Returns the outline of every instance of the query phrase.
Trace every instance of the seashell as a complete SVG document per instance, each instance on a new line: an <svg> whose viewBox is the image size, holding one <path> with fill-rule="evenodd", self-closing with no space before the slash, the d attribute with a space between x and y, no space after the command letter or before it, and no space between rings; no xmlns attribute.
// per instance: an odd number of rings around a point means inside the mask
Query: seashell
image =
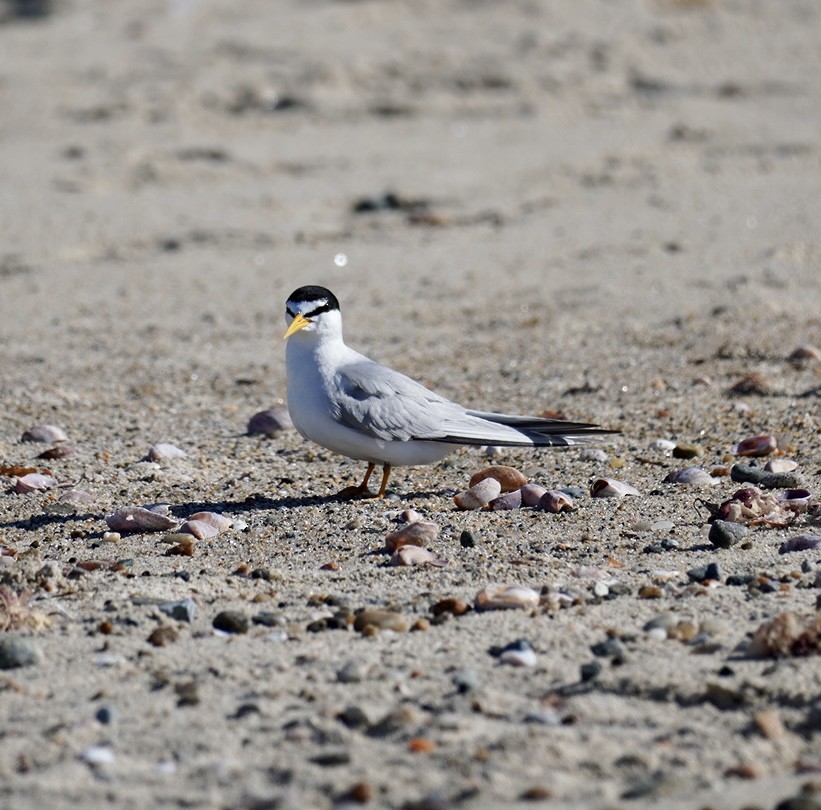
<svg viewBox="0 0 821 810"><path fill-rule="evenodd" d="M158 461L178 459L187 457L186 452L180 448L170 443L156 443L149 448L147 455L147 460L156 462Z"/></svg>
<svg viewBox="0 0 821 810"><path fill-rule="evenodd" d="M795 471L798 467L798 463L794 460L782 457L769 459L765 465L764 470L768 472L777 473L786 473Z"/></svg>
<svg viewBox="0 0 821 810"><path fill-rule="evenodd" d="M437 538L440 530L438 525L432 522L416 521L407 525L396 531L389 533L385 538L385 551L394 552L405 546L425 547Z"/></svg>
<svg viewBox="0 0 821 810"><path fill-rule="evenodd" d="M454 496L453 500L456 506L462 510L473 510L482 508L495 498L501 494L501 485L497 479L488 477L475 484L465 491Z"/></svg>
<svg viewBox="0 0 821 810"><path fill-rule="evenodd" d="M590 492L592 497L599 498L608 498L615 497L620 498L626 496L639 496L640 492L630 485L620 480L609 478L599 478L592 484Z"/></svg>
<svg viewBox="0 0 821 810"><path fill-rule="evenodd" d="M196 521L205 523L220 532L225 531L232 527L233 521L222 514L210 511L201 511L188 516L187 521Z"/></svg>
<svg viewBox="0 0 821 810"><path fill-rule="evenodd" d="M503 664L520 667L530 667L535 666L537 659L535 652L530 642L525 639L519 639L504 647L499 653L499 661Z"/></svg>
<svg viewBox="0 0 821 810"><path fill-rule="evenodd" d="M721 482L701 467L687 467L679 470L671 471L664 479L664 483L682 484L694 486L714 486Z"/></svg>
<svg viewBox="0 0 821 810"><path fill-rule="evenodd" d="M808 550L813 550L821 548L821 535L807 534L803 534L789 539L779 546L779 554L783 554L792 552Z"/></svg>
<svg viewBox="0 0 821 810"><path fill-rule="evenodd" d="M736 382L727 390L730 395L765 395L771 393L771 388L766 378L760 374L755 372L747 375Z"/></svg>
<svg viewBox="0 0 821 810"><path fill-rule="evenodd" d="M247 435L263 435L270 438L283 431L293 429L293 424L286 406L282 405L256 413L250 418L246 429Z"/></svg>
<svg viewBox="0 0 821 810"><path fill-rule="evenodd" d="M572 498L564 492L556 490L550 490L545 493L540 500L538 506L539 510L552 513L570 512L575 510L574 502Z"/></svg>
<svg viewBox="0 0 821 810"><path fill-rule="evenodd" d="M527 483L527 478L519 471L512 467L504 465L493 465L474 474L471 478L468 486L472 488L481 481L491 478L499 482L501 489L501 493L506 493L519 489Z"/></svg>
<svg viewBox="0 0 821 810"><path fill-rule="evenodd" d="M422 521L423 517L420 513L413 509L407 509L402 511L397 520L402 523L408 524Z"/></svg>
<svg viewBox="0 0 821 810"><path fill-rule="evenodd" d="M821 361L821 351L816 347L809 344L803 344L796 347L790 354L787 359L791 361L796 362L811 360Z"/></svg>
<svg viewBox="0 0 821 810"><path fill-rule="evenodd" d="M169 514L169 508L167 504L154 504L154 505L122 507L105 516L105 521L111 530L123 532L165 531L179 525L180 521Z"/></svg>
<svg viewBox="0 0 821 810"><path fill-rule="evenodd" d="M62 429L56 426L48 424L41 424L28 429L22 434L21 441L25 442L42 443L54 443L66 441L68 437Z"/></svg>
<svg viewBox="0 0 821 810"><path fill-rule="evenodd" d="M37 491L45 490L57 485L57 480L51 476L43 473L31 472L18 478L14 488L14 492L20 494L25 494Z"/></svg>
<svg viewBox="0 0 821 810"><path fill-rule="evenodd" d="M92 493L84 490L74 489L70 489L63 492L58 500L65 503L88 504L96 503L97 497Z"/></svg>
<svg viewBox="0 0 821 810"><path fill-rule="evenodd" d="M777 449L777 441L775 437L771 435L765 434L747 438L730 448L730 453L737 456L759 457L769 455Z"/></svg>
<svg viewBox="0 0 821 810"><path fill-rule="evenodd" d="M672 453L676 446L676 442L664 439L657 439L650 443L650 449L659 450L666 453Z"/></svg>
<svg viewBox="0 0 821 810"><path fill-rule="evenodd" d="M219 530L209 523L205 521L191 519L187 519L180 527L177 531L180 534L189 534L199 540L209 539L219 535Z"/></svg>
<svg viewBox="0 0 821 810"><path fill-rule="evenodd" d="M522 499L521 490L517 489L510 492L505 493L494 499L488 504L488 508L492 511L501 511L518 509L522 504Z"/></svg>
<svg viewBox="0 0 821 810"><path fill-rule="evenodd" d="M540 499L547 491L545 487L532 483L528 483L519 490L521 494L521 501L523 506L534 507L538 506Z"/></svg>
<svg viewBox="0 0 821 810"><path fill-rule="evenodd" d="M45 460L56 460L70 457L76 455L76 449L72 446L63 444L51 448L37 455L35 458Z"/></svg>
<svg viewBox="0 0 821 810"><path fill-rule="evenodd" d="M410 566L427 564L437 567L443 567L448 564L447 560L436 558L432 552L425 548L413 545L406 545L397 549L392 556L390 561L390 565L395 566Z"/></svg>
<svg viewBox="0 0 821 810"><path fill-rule="evenodd" d="M368 627L376 628L378 630L390 630L396 632L406 632L409 626L406 618L399 613L392 611L376 609L371 609L363 611L357 615L354 621L354 630L361 633L366 633Z"/></svg>
<svg viewBox="0 0 821 810"><path fill-rule="evenodd" d="M779 501L785 502L792 506L808 505L811 499L812 495L809 490L801 488L785 489L778 497Z"/></svg>
<svg viewBox="0 0 821 810"><path fill-rule="evenodd" d="M496 585L489 585L478 592L473 603L477 611L504 609L532 609L539 606L539 594L534 590L525 586L515 585L504 586Z"/></svg>

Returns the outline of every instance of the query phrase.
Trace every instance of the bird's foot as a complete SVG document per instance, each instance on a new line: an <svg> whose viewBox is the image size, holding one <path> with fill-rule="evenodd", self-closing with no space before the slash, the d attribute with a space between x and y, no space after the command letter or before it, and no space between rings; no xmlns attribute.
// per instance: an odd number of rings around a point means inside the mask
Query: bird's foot
<svg viewBox="0 0 821 810"><path fill-rule="evenodd" d="M372 492L367 486L357 485L352 485L345 487L336 493L336 497L348 500L357 498L370 499L374 499L381 496Z"/></svg>

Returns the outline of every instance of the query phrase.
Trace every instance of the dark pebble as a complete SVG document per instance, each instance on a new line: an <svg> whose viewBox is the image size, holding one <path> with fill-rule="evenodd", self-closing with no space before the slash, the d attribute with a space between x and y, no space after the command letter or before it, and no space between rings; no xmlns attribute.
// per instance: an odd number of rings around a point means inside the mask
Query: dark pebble
<svg viewBox="0 0 821 810"><path fill-rule="evenodd" d="M182 580L185 582L189 582L191 578L190 572L185 570L182 570L174 572L173 576Z"/></svg>
<svg viewBox="0 0 821 810"><path fill-rule="evenodd" d="M43 657L42 651L33 641L21 636L10 634L0 636L0 669L6 670L39 664Z"/></svg>
<svg viewBox="0 0 821 810"><path fill-rule="evenodd" d="M370 726L370 720L362 709L357 706L348 706L344 710L335 716L337 720L350 729L361 729Z"/></svg>
<svg viewBox="0 0 821 810"><path fill-rule="evenodd" d="M468 530L463 530L460 535L459 542L460 540L460 545L464 548L472 548L476 546L476 541L473 534Z"/></svg>
<svg viewBox="0 0 821 810"><path fill-rule="evenodd" d="M282 626L283 622L281 615L272 612L262 611L254 616L252 619L252 623L266 627L275 627Z"/></svg>
<svg viewBox="0 0 821 810"><path fill-rule="evenodd" d="M720 548L729 548L739 543L747 535L747 528L738 523L716 519L710 526L708 538L713 546Z"/></svg>
<svg viewBox="0 0 821 810"><path fill-rule="evenodd" d="M702 582L706 580L720 580L720 571L717 563L713 562L702 566L698 566L687 571L688 577L695 582Z"/></svg>
<svg viewBox="0 0 821 810"><path fill-rule="evenodd" d="M100 723L106 725L112 724L116 718L116 710L111 707L104 706L99 708L95 714L95 719Z"/></svg>
<svg viewBox="0 0 821 810"><path fill-rule="evenodd" d="M475 672L471 670L460 670L454 673L451 680L454 686L459 694L466 694L476 689L479 685L479 679Z"/></svg>
<svg viewBox="0 0 821 810"><path fill-rule="evenodd" d="M574 486L567 486L569 487L560 488L558 491L563 493L575 500L579 500L586 496L587 490L580 487Z"/></svg>
<svg viewBox="0 0 821 810"><path fill-rule="evenodd" d="M311 758L312 762L322 767L333 767L350 764L351 756L349 752L344 750L325 752Z"/></svg>
<svg viewBox="0 0 821 810"><path fill-rule="evenodd" d="M753 582L756 578L756 576L752 574L746 575L731 575L727 577L726 584L729 586L746 586Z"/></svg>
<svg viewBox="0 0 821 810"><path fill-rule="evenodd" d="M592 645L590 649L595 656L611 658L615 661L624 661L626 658L626 651L623 644L617 639L610 638L605 641Z"/></svg>
<svg viewBox="0 0 821 810"><path fill-rule="evenodd" d="M602 670L602 667L600 663L595 661L583 663L580 667L580 678L581 682L589 682L595 680L600 674Z"/></svg>
<svg viewBox="0 0 821 810"><path fill-rule="evenodd" d="M809 795L799 795L782 800L776 805L775 810L821 810L821 802Z"/></svg>
<svg viewBox="0 0 821 810"><path fill-rule="evenodd" d="M233 714L229 715L229 719L239 720L252 715L261 715L261 711L258 705L254 703L243 703L237 708Z"/></svg>
<svg viewBox="0 0 821 810"><path fill-rule="evenodd" d="M751 483L766 489L788 489L800 487L802 478L795 472L773 473L752 465L737 463L731 469L731 479L738 483Z"/></svg>
<svg viewBox="0 0 821 810"><path fill-rule="evenodd" d="M609 586L608 598L614 598L618 596L626 596L632 593L631 587L625 583L617 582Z"/></svg>
<svg viewBox="0 0 821 810"><path fill-rule="evenodd" d="M239 634L248 632L250 624L248 617L243 612L232 610L227 610L219 613L215 616L212 623L214 628L223 632Z"/></svg>

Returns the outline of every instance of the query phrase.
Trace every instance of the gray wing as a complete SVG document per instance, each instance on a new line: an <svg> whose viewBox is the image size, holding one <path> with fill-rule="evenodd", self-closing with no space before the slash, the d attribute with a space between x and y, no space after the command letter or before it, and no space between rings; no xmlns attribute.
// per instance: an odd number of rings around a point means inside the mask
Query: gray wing
<svg viewBox="0 0 821 810"><path fill-rule="evenodd" d="M344 365L334 377L336 418L340 423L378 439L400 441L421 438L443 438L442 419L448 416L456 417L463 409L399 372L371 361L364 360Z"/></svg>

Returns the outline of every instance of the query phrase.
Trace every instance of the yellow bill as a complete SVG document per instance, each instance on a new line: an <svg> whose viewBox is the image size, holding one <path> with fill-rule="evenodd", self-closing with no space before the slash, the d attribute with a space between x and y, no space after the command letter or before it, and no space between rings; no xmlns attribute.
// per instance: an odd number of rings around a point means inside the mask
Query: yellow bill
<svg viewBox="0 0 821 810"><path fill-rule="evenodd" d="M312 322L299 313L294 318L283 337L283 339L286 339Z"/></svg>

